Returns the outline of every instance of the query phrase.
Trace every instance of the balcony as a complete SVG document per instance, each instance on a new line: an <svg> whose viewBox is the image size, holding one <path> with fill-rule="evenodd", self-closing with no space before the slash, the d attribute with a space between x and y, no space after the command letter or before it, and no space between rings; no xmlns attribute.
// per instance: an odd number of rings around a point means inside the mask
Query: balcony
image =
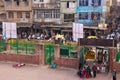
<svg viewBox="0 0 120 80"><path fill-rule="evenodd" d="M32 19L24 18L9 18L6 20L10 22L23 23L32 23L33 20Z"/></svg>
<svg viewBox="0 0 120 80"><path fill-rule="evenodd" d="M14 11L30 11L31 9L31 5L28 4L30 3L21 2L17 3L17 2L6 1L5 4L5 10Z"/></svg>
<svg viewBox="0 0 120 80"><path fill-rule="evenodd" d="M54 19L56 18L50 19L40 19L36 18L35 17L34 22L38 22L47 23L60 23L60 18Z"/></svg>
<svg viewBox="0 0 120 80"><path fill-rule="evenodd" d="M45 4L34 4L32 5L33 9L60 9L60 4L56 4L48 3L50 4L47 3Z"/></svg>
<svg viewBox="0 0 120 80"><path fill-rule="evenodd" d="M0 11L0 22L5 22L6 20L6 16L5 11Z"/></svg>
<svg viewBox="0 0 120 80"><path fill-rule="evenodd" d="M0 22L5 22L7 20L4 18L0 18Z"/></svg>

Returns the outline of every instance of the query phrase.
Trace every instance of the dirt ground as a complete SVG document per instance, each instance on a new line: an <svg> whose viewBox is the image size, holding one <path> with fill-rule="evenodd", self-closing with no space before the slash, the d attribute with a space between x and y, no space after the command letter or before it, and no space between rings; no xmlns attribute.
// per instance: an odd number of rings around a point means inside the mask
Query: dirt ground
<svg viewBox="0 0 120 80"><path fill-rule="evenodd" d="M34 65L26 64L26 66L19 68L14 68L12 65L16 63L8 62L0 62L0 80L112 80L111 74L109 72L109 75L105 74L97 74L97 77L96 78L86 79L82 79L80 78L76 75L77 71L77 70L68 68L64 68L60 67L62 68L52 69L48 68L48 66L39 65L41 66ZM117 80L120 80L120 74L117 74Z"/></svg>

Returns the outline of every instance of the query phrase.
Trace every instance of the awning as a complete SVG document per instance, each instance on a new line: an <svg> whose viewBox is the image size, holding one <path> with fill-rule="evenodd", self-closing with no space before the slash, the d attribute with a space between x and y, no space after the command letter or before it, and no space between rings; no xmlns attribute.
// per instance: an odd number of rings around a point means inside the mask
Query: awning
<svg viewBox="0 0 120 80"><path fill-rule="evenodd" d="M22 27L31 27L32 25L32 23L17 23L17 28Z"/></svg>
<svg viewBox="0 0 120 80"><path fill-rule="evenodd" d="M93 26L85 26L82 28L91 29L96 29L103 30L107 30L107 28L100 28L96 26L97 27Z"/></svg>
<svg viewBox="0 0 120 80"><path fill-rule="evenodd" d="M62 30L62 32L72 32L72 30Z"/></svg>

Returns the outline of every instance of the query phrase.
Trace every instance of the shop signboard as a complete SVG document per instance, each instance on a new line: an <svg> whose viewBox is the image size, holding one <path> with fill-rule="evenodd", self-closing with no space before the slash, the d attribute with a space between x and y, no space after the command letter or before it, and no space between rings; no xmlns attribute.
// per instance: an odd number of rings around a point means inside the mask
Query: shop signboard
<svg viewBox="0 0 120 80"><path fill-rule="evenodd" d="M107 30L107 24L99 24L98 27L100 29Z"/></svg>
<svg viewBox="0 0 120 80"><path fill-rule="evenodd" d="M92 6L80 6L82 7L77 7L77 12L106 12L107 11L107 7L105 6L94 7Z"/></svg>
<svg viewBox="0 0 120 80"><path fill-rule="evenodd" d="M78 24L79 23L86 25L97 25L98 23L92 20L78 20Z"/></svg>
<svg viewBox="0 0 120 80"><path fill-rule="evenodd" d="M117 41L116 40L106 39L88 39L82 38L84 39L79 38L78 40L79 46L98 46L111 47L117 47Z"/></svg>

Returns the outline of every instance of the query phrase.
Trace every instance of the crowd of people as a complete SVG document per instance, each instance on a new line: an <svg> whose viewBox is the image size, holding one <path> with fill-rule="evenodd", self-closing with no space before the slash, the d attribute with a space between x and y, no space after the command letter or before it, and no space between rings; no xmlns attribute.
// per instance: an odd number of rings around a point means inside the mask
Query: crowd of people
<svg viewBox="0 0 120 80"><path fill-rule="evenodd" d="M96 76L97 71L97 67L95 63L94 63L91 69L90 66L86 65L82 66L84 67L79 67L79 70L77 74L78 74L80 78L95 78Z"/></svg>
<svg viewBox="0 0 120 80"><path fill-rule="evenodd" d="M54 40L56 36L56 35L60 34L58 35L63 35L66 41L73 41L72 36L73 35L69 33L63 34L65 33L59 34L60 33L50 32L46 31L47 32L44 32L30 33L28 34L27 32L23 32L20 34L18 34L18 37L22 39L26 39L31 40L31 39L44 40Z"/></svg>

